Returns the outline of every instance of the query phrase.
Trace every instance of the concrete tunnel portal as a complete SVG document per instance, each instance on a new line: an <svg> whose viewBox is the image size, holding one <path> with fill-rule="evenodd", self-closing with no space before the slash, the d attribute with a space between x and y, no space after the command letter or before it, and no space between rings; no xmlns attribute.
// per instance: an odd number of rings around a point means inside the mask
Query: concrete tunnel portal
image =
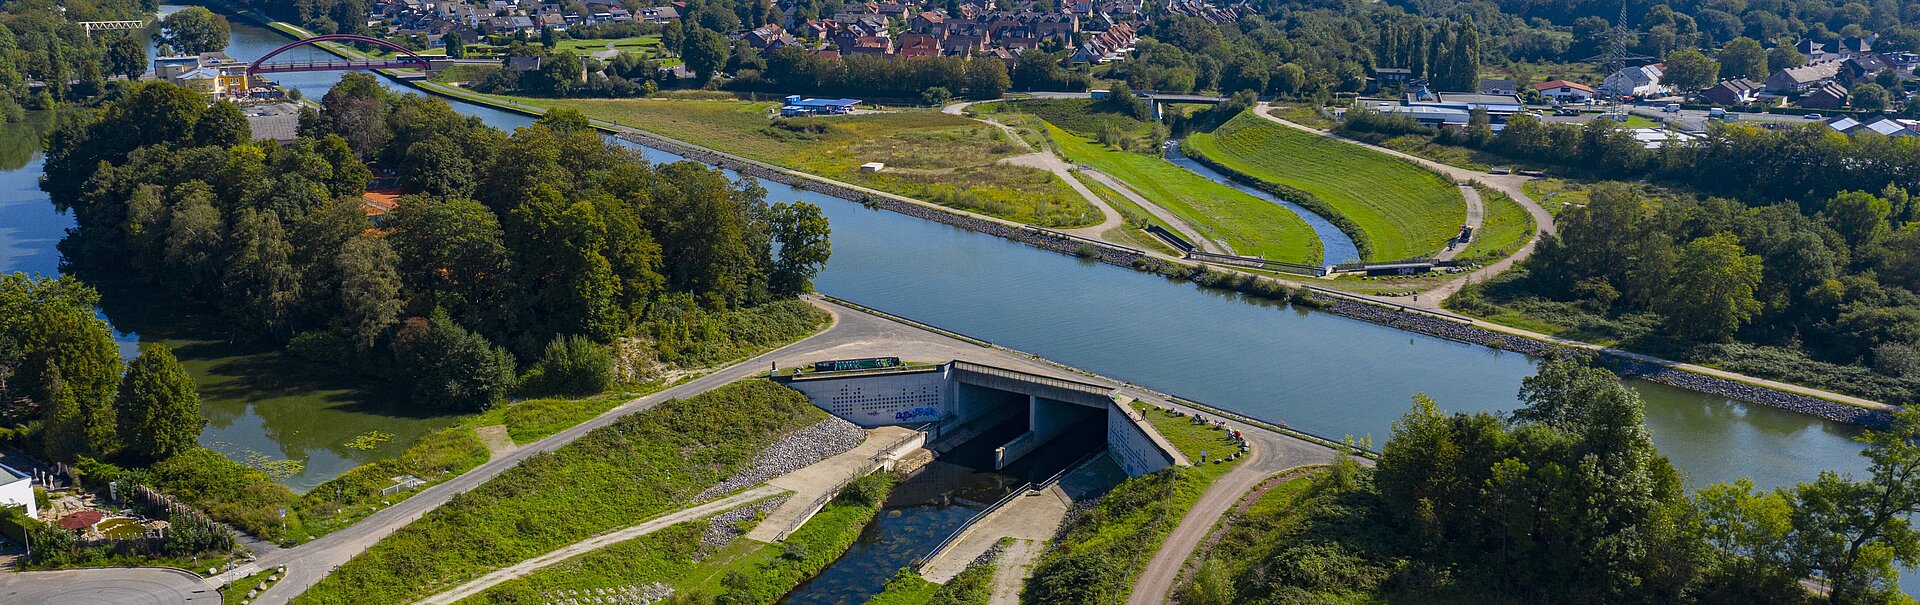
<svg viewBox="0 0 1920 605"><path fill-rule="evenodd" d="M805 394L821 409L862 427L895 426L925 427L928 443L959 443L983 437L1002 438L1005 432L991 432L1025 417L1011 437L992 449L990 465L995 470L1003 469L1033 452L1079 429L1104 425L1106 449L1127 476L1140 476L1184 461L1129 405L1131 400L1112 388L1080 381L958 360L940 364L901 364L894 357L817 363L812 371L774 372L773 379Z"/></svg>

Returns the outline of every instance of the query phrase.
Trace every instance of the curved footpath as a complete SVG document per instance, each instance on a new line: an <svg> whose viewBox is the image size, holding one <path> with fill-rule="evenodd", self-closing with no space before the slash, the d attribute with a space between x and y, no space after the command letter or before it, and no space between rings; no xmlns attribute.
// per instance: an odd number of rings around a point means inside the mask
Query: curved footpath
<svg viewBox="0 0 1920 605"><path fill-rule="evenodd" d="M1225 422L1230 429L1239 431L1249 441L1250 453L1238 462L1236 467L1216 479L1170 533L1134 583L1127 605L1156 605L1171 602L1170 595L1180 577L1184 563L1218 523L1248 491L1275 474L1297 467L1333 462L1339 454L1331 448L1303 441L1229 418L1219 418L1212 412L1175 404L1174 408L1189 413L1198 413L1213 420Z"/></svg>

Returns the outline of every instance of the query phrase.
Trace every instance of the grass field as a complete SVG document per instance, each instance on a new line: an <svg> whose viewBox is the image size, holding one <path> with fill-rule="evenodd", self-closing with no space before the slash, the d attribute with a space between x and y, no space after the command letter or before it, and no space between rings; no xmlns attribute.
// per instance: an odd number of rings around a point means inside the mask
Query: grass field
<svg viewBox="0 0 1920 605"><path fill-rule="evenodd" d="M956 208L1041 226L1068 228L1099 224L1102 215L1049 171L996 163L1026 150L997 128L971 119L928 110L912 110L874 114L776 120L768 118L776 103L701 99L557 99L515 98L518 102L541 107L571 107L593 118L618 123L749 158ZM877 173L860 172L859 166L868 162L883 162L887 169Z"/></svg>
<svg viewBox="0 0 1920 605"><path fill-rule="evenodd" d="M1311 104L1295 103L1274 104L1269 111L1270 115L1302 125L1323 130L1332 128L1334 124L1333 120L1322 114Z"/></svg>
<svg viewBox="0 0 1920 605"><path fill-rule="evenodd" d="M1157 225L1172 232L1168 224L1148 212L1120 193L1082 174L1075 174L1077 178L1091 191L1121 213L1126 224L1112 228L1100 235L1103 239L1176 256L1181 254L1144 230L1147 225Z"/></svg>
<svg viewBox="0 0 1920 605"><path fill-rule="evenodd" d="M1225 242L1239 253L1290 262L1315 263L1321 259L1321 243L1309 226L1291 211L1179 167L1159 157L1113 150L1049 124L1048 132L1060 152L1068 161L1089 166L1130 185L1143 196L1210 236Z"/></svg>
<svg viewBox="0 0 1920 605"><path fill-rule="evenodd" d="M342 566L296 599L295 603L375 605L408 602L553 549L687 505L697 493L729 476L780 436L826 417L800 393L763 380L748 380L686 399L668 401L649 411L628 415L552 452L533 457L394 532Z"/></svg>
<svg viewBox="0 0 1920 605"><path fill-rule="evenodd" d="M1351 221L1361 233L1353 234L1356 240L1364 239L1371 249L1367 260L1395 260L1433 254L1455 235L1465 218L1465 205L1456 187L1440 176L1412 164L1344 142L1282 126L1244 112L1210 133L1194 133L1186 140L1189 148L1228 168L1310 194Z"/></svg>
<svg viewBox="0 0 1920 605"><path fill-rule="evenodd" d="M608 49L610 42L614 50L631 54L656 55L661 52L661 40L659 35L648 35L611 40L607 39L569 39L560 41L556 46L556 50L575 52L582 55L588 55Z"/></svg>
<svg viewBox="0 0 1920 605"><path fill-rule="evenodd" d="M1455 259L1485 262L1503 258L1516 252L1530 238L1536 227L1531 213L1507 195L1485 187L1477 187L1485 207L1482 226L1474 235L1468 247Z"/></svg>

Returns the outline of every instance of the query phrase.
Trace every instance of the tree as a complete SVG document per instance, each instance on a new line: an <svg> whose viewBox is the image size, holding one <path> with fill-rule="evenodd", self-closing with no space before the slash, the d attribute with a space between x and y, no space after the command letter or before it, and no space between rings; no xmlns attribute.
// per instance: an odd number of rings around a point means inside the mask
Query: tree
<svg viewBox="0 0 1920 605"><path fill-rule="evenodd" d="M234 222L223 285L229 312L242 328L273 339L283 339L290 335L289 313L301 296L301 281L291 262L293 252L278 214L270 210L242 209Z"/></svg>
<svg viewBox="0 0 1920 605"><path fill-rule="evenodd" d="M1661 82L1677 91L1689 91L1702 89L1712 85L1721 69L1719 64L1696 50L1684 49L1668 53L1664 60L1664 74Z"/></svg>
<svg viewBox="0 0 1920 605"><path fill-rule="evenodd" d="M123 443L130 453L148 461L158 461L199 446L197 440L206 421L201 415L199 396L193 380L181 366L169 348L163 344L151 344L128 365L128 371L121 384L118 400L118 426Z"/></svg>
<svg viewBox="0 0 1920 605"><path fill-rule="evenodd" d="M334 261L340 280L338 291L340 317L336 320L351 336L356 348L364 352L371 348L380 334L396 322L404 305L399 296L402 284L398 271L399 257L385 240L362 235L351 238L342 246Z"/></svg>
<svg viewBox="0 0 1920 605"><path fill-rule="evenodd" d="M976 99L999 99L1011 85L1010 77L1005 62L993 59L972 59L967 61L964 68L966 83L966 96Z"/></svg>
<svg viewBox="0 0 1920 605"><path fill-rule="evenodd" d="M463 38L458 32L451 32L443 37L447 56L453 59L461 59L466 58L465 45Z"/></svg>
<svg viewBox="0 0 1920 605"><path fill-rule="evenodd" d="M1269 81L1269 87L1274 93L1290 96L1298 95L1304 90L1307 82L1307 76L1305 70L1297 64L1289 62L1283 64L1276 68Z"/></svg>
<svg viewBox="0 0 1920 605"><path fill-rule="evenodd" d="M1873 194L1860 191L1846 191L1828 201L1823 213L1834 229L1840 233L1854 250L1861 250L1887 233L1890 228L1888 221L1892 208L1889 201Z"/></svg>
<svg viewBox="0 0 1920 605"><path fill-rule="evenodd" d="M92 453L87 436L86 419L73 392L61 377L57 366L47 366L38 380L46 394L42 400L40 412L43 434L41 438L44 453L48 458L58 461L71 461L80 455Z"/></svg>
<svg viewBox="0 0 1920 605"><path fill-rule="evenodd" d="M464 412L481 411L504 399L506 392L514 385L514 360L510 353L457 324L442 310L436 310L427 321L413 320L396 336L395 347L404 375L412 379L412 400L427 409Z"/></svg>
<svg viewBox="0 0 1920 605"><path fill-rule="evenodd" d="M922 92L921 98L922 104L934 107L942 107L952 100L952 94L947 88L939 86L934 86L926 89Z"/></svg>
<svg viewBox="0 0 1920 605"><path fill-rule="evenodd" d="M107 68L111 73L124 76L128 81L137 81L145 71L148 61L145 45L135 36L130 34L115 37L108 45L106 57Z"/></svg>
<svg viewBox="0 0 1920 605"><path fill-rule="evenodd" d="M685 43L685 47L681 54L688 69L693 72L698 83L704 84L723 68L727 61L729 49L727 38L722 34L703 28L695 28Z"/></svg>
<svg viewBox="0 0 1920 605"><path fill-rule="evenodd" d="M184 293L196 292L214 284L221 273L221 257L224 247L226 226L221 219L220 212L213 205L213 192L207 184L197 180L175 187L161 265L173 272L175 285Z"/></svg>
<svg viewBox="0 0 1920 605"><path fill-rule="evenodd" d="M1673 279L1659 309L1675 333L1685 338L1702 341L1723 341L1760 312L1761 303L1753 296L1762 278L1762 265L1759 256L1748 255L1736 236L1729 232L1695 239L1684 247L1676 262Z"/></svg>
<svg viewBox="0 0 1920 605"><path fill-rule="evenodd" d="M404 151L404 160L399 167L404 176L408 191L442 197L463 197L472 193L476 176L474 167L467 154L451 139L444 135L436 134L428 138L414 143Z"/></svg>
<svg viewBox="0 0 1920 605"><path fill-rule="evenodd" d="M46 406L64 407L69 399L72 409L57 415L64 423L66 453L95 454L112 453L116 440L112 403L123 371L118 346L113 340L111 328L98 316L99 294L74 277L38 278L19 273L0 275L0 355L0 388L13 397L25 397Z"/></svg>
<svg viewBox="0 0 1920 605"><path fill-rule="evenodd" d="M589 119L577 109L563 107L550 110L535 122L559 133L592 132L593 128Z"/></svg>
<svg viewBox="0 0 1920 605"><path fill-rule="evenodd" d="M819 207L808 202L776 203L771 207L770 220L774 241L778 244L779 254L770 277L770 289L775 296L792 296L812 291L811 280L826 263L831 255L830 230L829 222Z"/></svg>
<svg viewBox="0 0 1920 605"><path fill-rule="evenodd" d="M1877 83L1866 83L1855 86L1850 96L1850 101L1854 109L1873 112L1883 111L1892 106L1894 102L1893 95L1889 90Z"/></svg>
<svg viewBox="0 0 1920 605"><path fill-rule="evenodd" d="M1778 45L1768 51L1767 66L1769 72L1805 65L1807 58L1791 45Z"/></svg>
<svg viewBox="0 0 1920 605"><path fill-rule="evenodd" d="M374 157L391 135L385 119L386 93L374 76L356 72L347 74L324 95L321 101L329 132L343 137L360 157Z"/></svg>
<svg viewBox="0 0 1920 605"><path fill-rule="evenodd" d="M199 146L209 146L228 147L248 142L252 139L249 122L239 108L231 102L221 101L213 104L203 111L194 126L193 143Z"/></svg>
<svg viewBox="0 0 1920 605"><path fill-rule="evenodd" d="M1798 568L1818 572L1829 583L1831 604L1888 603L1899 593L1896 564L1911 566L1920 562L1920 531L1916 531L1909 519L1920 511L1920 411L1901 409L1888 429L1867 431L1857 439L1868 446L1861 454L1869 459L1870 479L1856 480L1825 470L1815 482L1800 484L1794 491L1792 550Z"/></svg>
<svg viewBox="0 0 1920 605"><path fill-rule="evenodd" d="M177 53L190 55L225 50L232 30L226 18L203 7L193 6L174 12L160 21L159 42L170 47Z"/></svg>
<svg viewBox="0 0 1920 605"><path fill-rule="evenodd" d="M497 216L480 203L464 199L439 200L420 196L403 197L394 213L393 248L400 258L401 274L410 292L425 306L440 307L467 321L481 325L482 320L503 318L498 302L505 289L502 285L509 266L509 254Z"/></svg>
<svg viewBox="0 0 1920 605"><path fill-rule="evenodd" d="M538 393L582 396L600 393L612 384L614 379L612 359L608 348L581 335L556 337L547 345L541 358L528 373L525 383L527 390Z"/></svg>
<svg viewBox="0 0 1920 605"><path fill-rule="evenodd" d="M1716 57L1720 64L1719 77L1723 79L1746 78L1757 82L1764 80L1769 72L1768 65L1768 53L1757 41L1746 37L1737 37L1730 41L1717 53Z"/></svg>

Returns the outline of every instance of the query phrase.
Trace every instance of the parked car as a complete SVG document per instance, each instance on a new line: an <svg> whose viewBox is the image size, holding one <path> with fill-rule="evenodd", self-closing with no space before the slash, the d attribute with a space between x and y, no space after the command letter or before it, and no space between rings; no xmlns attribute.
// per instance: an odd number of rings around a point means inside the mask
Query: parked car
<svg viewBox="0 0 1920 605"><path fill-rule="evenodd" d="M1716 107L1709 110L1707 116L1710 119L1722 119L1727 115L1727 111L1725 109Z"/></svg>
<svg viewBox="0 0 1920 605"><path fill-rule="evenodd" d="M1556 108L1553 115L1560 116L1576 116L1580 115L1580 111L1576 109L1568 107Z"/></svg>
<svg viewBox="0 0 1920 605"><path fill-rule="evenodd" d="M1511 173L1511 169L1504 167L1495 167L1488 170L1488 173L1492 175L1506 175Z"/></svg>
<svg viewBox="0 0 1920 605"><path fill-rule="evenodd" d="M1681 110L1681 106L1676 103L1670 103L1662 107L1662 111L1668 113L1679 113Z"/></svg>
<svg viewBox="0 0 1920 605"><path fill-rule="evenodd" d="M1809 113L1802 115L1803 119L1808 120L1819 120L1825 117L1818 113Z"/></svg>

